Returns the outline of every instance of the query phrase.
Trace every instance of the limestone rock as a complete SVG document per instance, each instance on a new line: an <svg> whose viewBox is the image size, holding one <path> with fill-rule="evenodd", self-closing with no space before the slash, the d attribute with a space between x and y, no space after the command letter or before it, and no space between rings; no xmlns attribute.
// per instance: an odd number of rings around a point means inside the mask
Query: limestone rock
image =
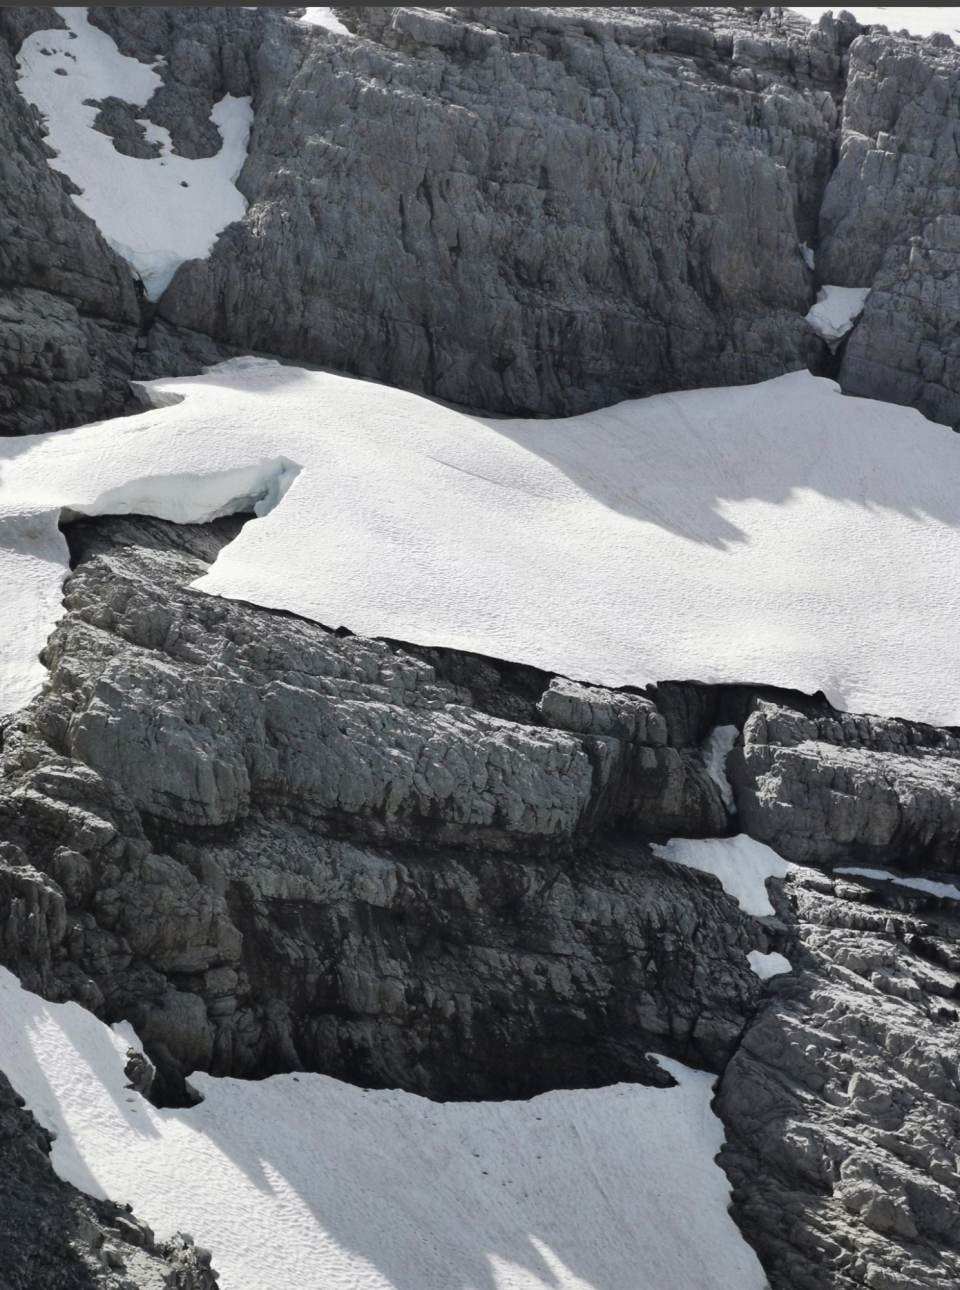
<svg viewBox="0 0 960 1290"><path fill-rule="evenodd" d="M954 733L910 722L840 714L813 718L761 700L744 726L741 745L733 750L727 762L743 829L792 860L819 863L849 858L915 868L956 870L960 835L960 743Z"/></svg>
<svg viewBox="0 0 960 1290"><path fill-rule="evenodd" d="M818 362L822 346L801 320L815 293L799 244L814 235L820 196L829 175L841 79L840 37L789 18L780 28L747 10L611 10L366 8L344 14L356 36L344 37L283 21L265 25L256 62L258 122L240 184L252 205L243 220L222 235L210 259L183 265L160 304L162 317L230 344L305 359L488 410L530 415L575 413L640 394L687 386L747 382Z"/></svg>
<svg viewBox="0 0 960 1290"><path fill-rule="evenodd" d="M957 207L960 196L960 164L955 143L960 115L960 53L950 41L903 39L870 31L850 47L838 165L826 187L821 214L817 268L824 281L844 286L873 286L862 320L847 343L840 371L840 383L849 393L915 406L928 417L956 427L960 420L960 352L957 338L958 232Z"/></svg>
<svg viewBox="0 0 960 1290"><path fill-rule="evenodd" d="M5 1075L0 1072L0 1252L0 1277L5 1290L36 1290L40 1287L62 1290L216 1290L218 1280L208 1255L182 1234L159 1243L150 1229L125 1207L87 1196L58 1177L49 1160L51 1137L23 1107L23 1099L13 1091Z"/></svg>
<svg viewBox="0 0 960 1290"><path fill-rule="evenodd" d="M960 1275L960 1155L960 1083L956 1034L960 964L956 902L908 895L897 910L883 908L876 893L809 873L789 878L780 912L797 923L803 950L798 973L782 979L749 1028L721 1083L716 1104L728 1136L719 1158L733 1184L734 1216L762 1259L774 1290L853 1290L854 1286L898 1290L952 1286Z"/></svg>
<svg viewBox="0 0 960 1290"><path fill-rule="evenodd" d="M487 661L429 651L331 633L316 624L192 592L188 586L242 523L237 517L194 528L132 517L79 522L68 531L77 566L64 591L68 611L44 652L51 680L43 695L3 728L0 824L8 867L0 873L0 926L10 929L0 951L25 980L51 998L78 998L106 1018L132 1020L158 1070L153 1093L166 1101L189 1098L182 1079L193 1069L251 1075L303 1067L440 1096L525 1096L559 1085L659 1078L645 1054L650 1046L721 1068L762 988L746 955L771 938L710 881L655 859L644 839L672 829L726 831L728 819L696 745L667 746L667 723L652 700L502 669ZM539 707L523 699L526 684L539 690ZM487 711L473 703L472 681Z"/></svg>

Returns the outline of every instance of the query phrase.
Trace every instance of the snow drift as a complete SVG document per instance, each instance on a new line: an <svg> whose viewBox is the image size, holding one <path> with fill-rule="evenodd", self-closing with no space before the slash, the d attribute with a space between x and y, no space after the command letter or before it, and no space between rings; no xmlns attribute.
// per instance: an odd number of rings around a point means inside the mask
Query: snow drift
<svg viewBox="0 0 960 1290"><path fill-rule="evenodd" d="M129 1026L115 1034L76 1004L53 1005L21 989L12 974L0 968L0 1051L5 1072L39 1120L57 1135L51 1158L58 1173L85 1191L125 1202L164 1239L180 1229L213 1251L223 1290L271 1290L280 1285L312 1290L625 1290L765 1290L766 1277L727 1213L729 1186L714 1158L723 1140L722 1126L709 1109L713 1077L661 1058L679 1085L663 1090L631 1085L547 1094L527 1102L437 1104L406 1093L364 1091L320 1075L283 1075L257 1082L192 1076L205 1101L190 1109L157 1110L127 1086L123 1072Z"/></svg>
<svg viewBox="0 0 960 1290"><path fill-rule="evenodd" d="M882 7L851 5L848 11L852 12L855 19L862 24L880 24L885 26L893 33L906 29L910 34L923 37L939 32L951 35L956 40L960 34L960 8L944 6L916 6ZM831 12L837 17L848 6L838 5L831 8L792 6L790 11L801 15L816 23L823 14Z"/></svg>
<svg viewBox="0 0 960 1290"><path fill-rule="evenodd" d="M288 472L284 500L224 550L197 587L368 635L464 649L610 687L669 679L763 683L825 694L841 708L950 724L960 723L955 631L960 612L960 438L910 409L842 396L835 384L800 371L759 385L660 395L565 420L488 421L373 383L244 358L219 365L203 376L157 381L147 387L161 408L54 434L0 441L0 579L16 596L20 614L0 623L0 710L9 711L27 701L43 679L36 659L49 633L67 552L57 563L53 528L60 513L107 514L133 488L139 509L162 518L203 520L251 491L233 472ZM145 498L136 480L166 481Z"/></svg>
<svg viewBox="0 0 960 1290"><path fill-rule="evenodd" d="M191 159L174 154L168 130L142 119L146 140L159 146L159 156L145 160L120 153L109 137L93 128L102 100L112 97L142 108L164 83L155 69L120 53L111 37L88 22L86 8L59 7L54 10L65 21L68 30L46 29L26 37L18 56L20 92L44 114L49 133L46 141L56 152L49 165L67 175L82 191L72 199L97 224L107 241L143 278L148 299L158 299L184 260L208 257L221 230L244 214L248 203L234 185L244 164L253 115L249 99L224 96L210 114L224 141L221 150L211 158Z"/></svg>

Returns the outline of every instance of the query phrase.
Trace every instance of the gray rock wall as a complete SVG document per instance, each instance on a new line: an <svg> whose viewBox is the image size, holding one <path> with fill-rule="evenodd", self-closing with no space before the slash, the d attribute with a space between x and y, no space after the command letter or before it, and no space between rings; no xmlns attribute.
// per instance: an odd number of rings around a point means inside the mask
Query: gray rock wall
<svg viewBox="0 0 960 1290"><path fill-rule="evenodd" d="M79 564L65 590L69 611L45 652L52 683L34 705L4 725L0 785L0 958L51 998L74 997L107 1018L131 1018L158 1065L163 1096L182 1096L181 1076L196 1068L246 1075L303 1067L442 1097L527 1096L551 1087L656 1077L645 1053L651 1045L721 1069L760 993L745 953L773 933L748 921L728 897L653 856L644 837L726 832L729 819L695 744L668 745L669 725L650 699L541 679L539 705L517 712L519 681L484 660L447 659L446 676L416 650L328 632L314 624L190 592L188 586L238 525L236 518L195 530L143 519L79 522L70 535Z"/></svg>
<svg viewBox="0 0 960 1290"><path fill-rule="evenodd" d="M960 136L960 56L947 37L913 43L872 34L862 36L851 46L839 162L825 193L820 222L821 250L818 268L825 281L850 286L873 286L863 317L846 347L840 372L841 384L848 393L916 406L929 418L955 426L960 422L960 333L957 304L960 281L960 168L957 141Z"/></svg>
<svg viewBox="0 0 960 1290"><path fill-rule="evenodd" d="M868 33L849 17L812 26L785 10L473 8L434 11L400 8L345 9L350 37L298 24L278 10L93 9L93 18L130 57L164 57L164 84L145 110L186 157L210 156L219 142L208 112L223 93L253 94L257 116L240 186L251 204L245 217L223 233L209 259L183 265L154 313L139 314L128 270L69 199L69 183L46 165L41 125L15 89L14 55L24 34L50 21L45 10L7 10L0 28L0 112L15 126L0 141L3 246L0 262L0 431L52 429L124 410L129 378L190 371L226 352L257 350L366 376L484 410L535 415L574 413L660 390L757 381L800 367L838 375L848 392L910 403L950 425L960 418L956 307L958 54L948 44ZM802 319L822 282L875 287L860 324L837 360ZM98 123L123 152L143 148L129 110L104 100ZM801 242L818 251L815 273L804 262Z"/></svg>
<svg viewBox="0 0 960 1290"><path fill-rule="evenodd" d="M815 237L817 208L831 165L841 77L841 42L835 31L783 32L731 10L703 10L681 22L676 11L514 9L352 10L353 38L278 22L265 31L257 62L257 121L241 185L252 205L246 217L222 237L210 260L185 265L160 304L164 318L235 344L310 360L492 411L564 415L662 389L752 381L820 361L822 345L801 320L815 293L799 244Z"/></svg>

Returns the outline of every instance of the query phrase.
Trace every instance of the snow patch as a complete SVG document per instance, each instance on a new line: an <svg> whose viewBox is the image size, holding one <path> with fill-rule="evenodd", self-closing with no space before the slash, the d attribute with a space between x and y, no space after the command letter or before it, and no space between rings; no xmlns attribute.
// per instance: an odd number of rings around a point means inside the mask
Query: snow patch
<svg viewBox="0 0 960 1290"><path fill-rule="evenodd" d="M707 774L719 788L722 802L729 814L736 814L737 810L731 785L726 773L726 762L727 756L734 746L739 735L739 729L733 725L716 726L709 734L702 745L702 753Z"/></svg>
<svg viewBox="0 0 960 1290"><path fill-rule="evenodd" d="M747 958L752 970L764 981L778 975L792 972L792 966L785 956L777 952L764 953L755 949L747 954Z"/></svg>
<svg viewBox="0 0 960 1290"><path fill-rule="evenodd" d="M916 36L924 37L939 32L949 34L956 40L960 35L960 8L943 6L924 7L920 6L882 7L852 6L850 10L858 22L864 25L882 24L895 33L903 29ZM791 12L800 14L815 23L824 13L833 12L836 17L847 6L840 4L828 9L813 7L792 7Z"/></svg>
<svg viewBox="0 0 960 1290"><path fill-rule="evenodd" d="M336 17L331 8L327 7L311 7L306 9L299 21L311 25L317 26L334 33L350 36L352 34L346 26Z"/></svg>
<svg viewBox="0 0 960 1290"><path fill-rule="evenodd" d="M112 38L88 22L86 8L57 7L69 30L41 30L27 37L18 54L19 91L44 114L49 132L46 142L57 154L48 164L67 175L83 191L71 199L94 220L109 244L142 276L148 298L157 301L183 261L208 257L221 230L242 216L248 204L235 185L245 160L253 116L250 99L225 96L210 112L224 142L219 153L210 158L190 159L173 154L169 132L144 120L148 138L161 146L161 156L143 160L118 153L111 139L92 127L99 108L85 104L112 96L142 108L164 83L154 68L121 54Z"/></svg>
<svg viewBox="0 0 960 1290"><path fill-rule="evenodd" d="M815 254L811 247L806 243L801 243L800 248L801 254L807 267L811 270L815 270Z"/></svg>
<svg viewBox="0 0 960 1290"><path fill-rule="evenodd" d="M160 408L59 433L0 440L0 527L25 515L66 508L88 515L123 501L132 510L131 481L149 480L154 514L196 519L251 491L277 462L297 462L303 472L279 505L225 548L197 588L370 635L466 650L606 686L636 686L678 677L725 683L756 681L811 693L827 687L839 707L948 725L960 724L960 696L956 684L956 630L960 603L960 438L911 409L842 396L834 383L800 371L756 386L663 394L564 420L488 420L374 383L257 360L220 364L205 374L140 385ZM45 610L15 623L0 617L0 673L32 666L52 626ZM63 575L43 557L30 574L38 590ZM33 561L33 543L21 534L8 561ZM193 479L222 481L201 506ZM9 544L0 542L0 584L6 582ZM174 506L183 487L191 504Z"/></svg>
<svg viewBox="0 0 960 1290"><path fill-rule="evenodd" d="M679 1083L665 1090L633 1085L550 1093L525 1102L439 1104L396 1091L365 1091L317 1074L283 1075L257 1081L191 1076L204 1101L189 1109L157 1110L126 1086L127 1029L119 1036L74 1003L52 1004L22 989L10 972L0 968L0 1051L3 1069L38 1120L56 1134L51 1157L59 1175L94 1195L129 1203L162 1241L182 1229L212 1251L222 1290L328 1290L335 1286L380 1290L445 1290L466 1285L501 1290L663 1290L670 1288L765 1290L766 1277L729 1215L730 1185L715 1161L724 1132L710 1106L714 1076L657 1058Z"/></svg>
<svg viewBox="0 0 960 1290"><path fill-rule="evenodd" d="M871 288L852 288L836 286L825 286L818 293L817 301L806 314L805 320L827 343L833 351L838 344L852 329L863 310Z"/></svg>
<svg viewBox="0 0 960 1290"><path fill-rule="evenodd" d="M768 846L742 834L729 838L699 839L672 838L667 843L653 845L652 850L659 857L715 876L726 893L735 899L745 913L759 917L772 916L775 912L767 894L766 881L770 877L783 878L794 868Z"/></svg>
<svg viewBox="0 0 960 1290"><path fill-rule="evenodd" d="M227 515L251 512L260 517L269 513L281 500L300 471L299 466L283 457L272 460L262 460L254 465L207 475L182 474L156 475L133 480L102 492L92 502L66 506L61 519L67 521L86 516L139 514L163 519L182 524L207 523Z"/></svg>
<svg viewBox="0 0 960 1290"><path fill-rule="evenodd" d="M38 693L47 674L39 659L40 650L63 613L61 585L69 573L69 549L58 525L85 516L143 514L180 523L206 523L225 515L251 512L260 517L268 515L281 501L300 472L298 464L283 456L207 474L190 473L142 476L105 489L90 500L74 498L58 508L26 505L20 513L5 515L0 507L0 582L4 598L4 614L0 626L0 715L17 710ZM64 432L65 449L70 432ZM0 465L4 454L0 445Z"/></svg>
<svg viewBox="0 0 960 1290"><path fill-rule="evenodd" d="M890 883L939 897L960 900L960 889L957 885L923 878L902 877L880 869L851 866L843 866L833 869L833 873L861 877Z"/></svg>

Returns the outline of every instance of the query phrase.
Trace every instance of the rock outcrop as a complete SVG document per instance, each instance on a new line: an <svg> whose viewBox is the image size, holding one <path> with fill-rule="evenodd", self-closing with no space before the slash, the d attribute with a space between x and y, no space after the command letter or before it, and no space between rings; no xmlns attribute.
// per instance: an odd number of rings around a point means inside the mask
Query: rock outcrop
<svg viewBox="0 0 960 1290"><path fill-rule="evenodd" d="M762 1259L773 1290L888 1290L947 1289L960 1279L960 1085L957 999L960 992L960 904L901 888L883 895L856 881L806 870L794 873L786 882L779 912L797 928L802 949L794 961L795 975L779 977L722 1078L715 1107L725 1122L727 1141L719 1157L733 1184L734 1216Z"/></svg>
<svg viewBox="0 0 960 1290"><path fill-rule="evenodd" d="M960 422L960 342L956 309L960 279L960 155L960 55L947 35L912 43L872 33L862 35L851 47L838 164L827 187L820 218L821 247L817 267L825 281L846 286L872 286L861 323L851 335L838 377L848 393L919 407L926 417L957 427Z"/></svg>
<svg viewBox="0 0 960 1290"><path fill-rule="evenodd" d="M53 21L45 10L9 10L0 27L0 109L14 125L0 145L4 242L0 271L0 372L6 384L0 431L46 430L123 411L130 377L189 373L230 352L256 350L371 377L487 411L529 415L571 414L666 389L757 381L803 367L836 374L848 392L910 404L951 425L960 418L956 341L958 53L941 38L918 41L863 28L847 15L812 26L788 11L773 9L465 9L358 8L343 11L350 36L308 26L281 10L93 9L92 18L128 56L159 63L164 83L139 117L165 127L181 156L210 156L219 146L209 110L223 93L254 96L255 124L239 186L251 205L243 219L223 232L209 258L183 264L157 307L140 312L127 267L69 198L70 182L47 166L41 124L16 90L14 58L23 35ZM822 283L874 287L861 323L836 359L803 318ZM96 122L128 156L146 148L132 110L107 96Z"/></svg>
<svg viewBox="0 0 960 1290"><path fill-rule="evenodd" d="M954 732L902 721L844 714L810 716L761 699L744 725L741 742L728 759L741 825L751 836L768 843L787 858L801 862L823 863L847 858L915 869L957 870L960 861L960 740Z"/></svg>
<svg viewBox="0 0 960 1290"><path fill-rule="evenodd" d="M161 1096L182 1097L181 1076L193 1069L248 1075L303 1067L442 1097L527 1096L547 1088L651 1077L650 1046L721 1070L760 994L745 955L777 932L753 925L729 898L652 855L645 837L726 832L729 818L695 742L669 743L678 730L649 699L539 677L537 705L520 696L535 678L458 654L438 670L425 651L331 633L312 623L192 592L189 586L240 522L236 518L193 529L140 519L81 522L69 530L79 564L64 590L69 610L47 647L50 686L2 731L0 919L3 960L50 998L75 998L108 1019L130 1018L160 1070Z"/></svg>
<svg viewBox="0 0 960 1290"><path fill-rule="evenodd" d="M149 1228L126 1208L85 1195L58 1177L49 1159L51 1137L24 1108L23 1098L14 1092L5 1076L0 1072L0 1142L2 1149L0 1172L0 1282L6 1290L148 1290L216 1290L218 1281L208 1252L196 1246L189 1237L178 1236L167 1242L158 1242Z"/></svg>

